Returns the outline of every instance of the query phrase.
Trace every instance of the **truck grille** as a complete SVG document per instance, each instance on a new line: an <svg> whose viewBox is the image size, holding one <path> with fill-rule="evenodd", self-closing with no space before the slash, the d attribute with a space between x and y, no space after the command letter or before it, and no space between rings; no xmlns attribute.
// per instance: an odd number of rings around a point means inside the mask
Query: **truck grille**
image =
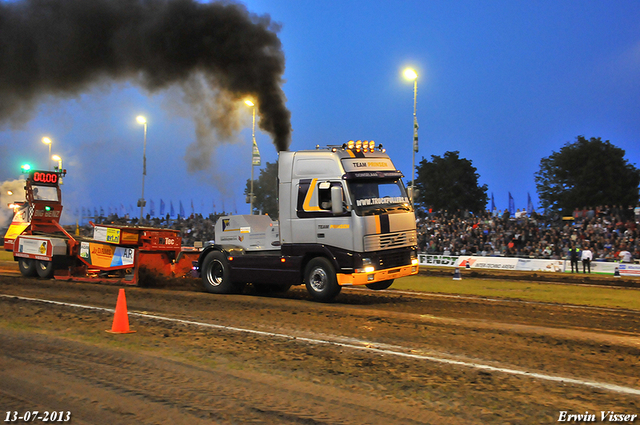
<svg viewBox="0 0 640 425"><path fill-rule="evenodd" d="M377 261L378 265L377 269L387 269L397 267L405 266L411 264L411 255L409 251L402 250L401 252L393 252L383 253L379 254Z"/></svg>
<svg viewBox="0 0 640 425"><path fill-rule="evenodd" d="M364 251L374 251L398 248L409 246L413 246L417 244L417 235L415 229L407 232L389 233L385 234L364 236Z"/></svg>

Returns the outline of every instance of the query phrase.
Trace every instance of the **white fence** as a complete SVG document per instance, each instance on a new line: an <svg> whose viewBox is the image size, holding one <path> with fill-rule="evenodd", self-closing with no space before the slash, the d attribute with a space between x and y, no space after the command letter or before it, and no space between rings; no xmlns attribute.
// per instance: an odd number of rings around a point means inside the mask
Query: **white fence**
<svg viewBox="0 0 640 425"><path fill-rule="evenodd" d="M419 258L419 264L423 266L462 267L466 267L468 262L470 269L489 269L510 270L571 273L571 265L569 261L564 260L529 259L510 257L457 256L418 254ZM640 276L640 264L624 264L613 262L609 262L591 261L591 273L606 274L614 275L617 266L621 276ZM580 272L582 272L582 263L581 260L578 264Z"/></svg>

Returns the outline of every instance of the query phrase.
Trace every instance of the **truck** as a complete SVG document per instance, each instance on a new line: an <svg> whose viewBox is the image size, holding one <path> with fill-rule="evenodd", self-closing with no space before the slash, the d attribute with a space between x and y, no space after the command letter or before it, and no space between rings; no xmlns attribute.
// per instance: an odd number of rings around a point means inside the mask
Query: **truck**
<svg viewBox="0 0 640 425"><path fill-rule="evenodd" d="M182 246L178 230L114 224L96 224L92 222L92 236L72 235L59 224L63 208L60 184L62 176L66 174L66 170L43 171L34 170L27 173L25 184L25 201L15 202L10 205L14 210L14 217L4 238L4 249L12 253L22 276L85 281L109 281L132 285L139 284L141 272L150 276L159 275L169 277L191 275L193 266L200 251Z"/></svg>
<svg viewBox="0 0 640 425"><path fill-rule="evenodd" d="M412 203L402 181L403 175L394 165L382 145L375 146L375 142L358 140L339 145L293 152L281 151L278 160L278 198L279 220L275 221L266 215L234 215L222 217L215 223L215 242L203 249L198 258L196 266L206 290L212 293L239 293L248 282L260 290L286 291L293 285L304 285L313 299L320 302L329 302L339 294L343 286L363 285L374 290L386 289L398 278L418 273L416 220Z"/></svg>

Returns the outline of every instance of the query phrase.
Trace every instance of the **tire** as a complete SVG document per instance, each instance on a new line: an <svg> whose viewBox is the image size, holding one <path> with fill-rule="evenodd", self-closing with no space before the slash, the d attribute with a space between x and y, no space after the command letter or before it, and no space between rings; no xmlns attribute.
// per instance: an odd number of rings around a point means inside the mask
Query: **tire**
<svg viewBox="0 0 640 425"><path fill-rule="evenodd" d="M22 275L26 277L33 277L37 275L36 266L36 261L31 259L25 258L20 258L18 261L19 269Z"/></svg>
<svg viewBox="0 0 640 425"><path fill-rule="evenodd" d="M203 262L202 269L202 277L204 288L207 292L218 294L224 294L237 293L241 292L245 285L237 285L231 282L229 265L225 255L219 251L214 251L207 254Z"/></svg>
<svg viewBox="0 0 640 425"><path fill-rule="evenodd" d="M340 293L341 289L337 282L337 278L335 270L331 262L327 259L323 257L318 257L311 260L307 265L305 269L305 283L307 290L314 300L321 302L330 302Z"/></svg>
<svg viewBox="0 0 640 425"><path fill-rule="evenodd" d="M39 277L45 279L49 279L53 277L54 273L53 261L44 261L38 260L36 263L36 271Z"/></svg>
<svg viewBox="0 0 640 425"><path fill-rule="evenodd" d="M368 284L366 284L366 287L373 290L383 290L388 288L393 284L394 280L392 280L394 279L376 282Z"/></svg>

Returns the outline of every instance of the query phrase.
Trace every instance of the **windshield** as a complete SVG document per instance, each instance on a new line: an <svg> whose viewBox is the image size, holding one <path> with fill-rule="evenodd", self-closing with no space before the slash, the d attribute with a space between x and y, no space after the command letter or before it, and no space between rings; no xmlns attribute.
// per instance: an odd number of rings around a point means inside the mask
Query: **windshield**
<svg viewBox="0 0 640 425"><path fill-rule="evenodd" d="M57 202L58 200L57 188L52 186L36 186L32 186L33 194L33 199L39 201L37 200L44 201L52 201Z"/></svg>
<svg viewBox="0 0 640 425"><path fill-rule="evenodd" d="M354 208L357 215L366 215L383 213L395 211L399 212L404 211L411 211L411 207L403 184L400 179L385 180L375 179L369 180L358 180L348 182Z"/></svg>

